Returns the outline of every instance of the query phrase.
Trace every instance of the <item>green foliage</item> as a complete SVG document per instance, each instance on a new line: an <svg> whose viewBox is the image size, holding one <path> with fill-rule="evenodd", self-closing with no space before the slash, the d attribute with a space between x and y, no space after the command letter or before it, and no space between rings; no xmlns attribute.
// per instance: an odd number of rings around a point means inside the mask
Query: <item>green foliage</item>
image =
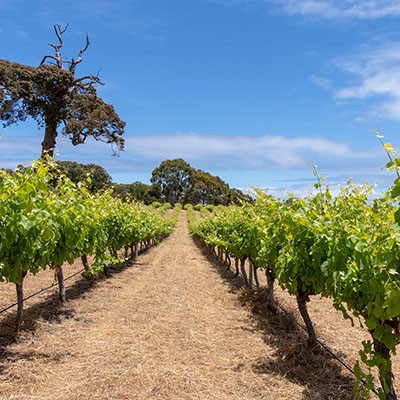
<svg viewBox="0 0 400 400"><path fill-rule="evenodd" d="M210 173L199 170L195 170L194 172L192 184L187 196L186 201L192 204L222 204L226 205L230 203L230 192L231 190L228 184L223 181L218 177L211 175Z"/></svg>
<svg viewBox="0 0 400 400"><path fill-rule="evenodd" d="M400 232L396 209L392 203L389 194L384 198L368 203L367 198L370 188L347 185L338 196L333 197L327 187L324 191L318 184L319 193L313 197L304 199L292 197L289 201L280 201L259 191L255 204L248 203L241 207L218 208L201 220L193 223L191 231L207 244L221 249L238 258L249 258L258 268L267 268L273 272L281 285L294 295L319 295L332 298L335 306L347 319L351 315L362 320L372 335L373 343L367 341L360 353L361 361L369 368L378 368L382 386L381 393L389 393L391 383L390 373L391 369L390 353L394 353L400 340L399 326L400 314ZM365 378L367 383L364 394L374 387L371 374L362 374L358 363L354 369L359 379Z"/></svg>
<svg viewBox="0 0 400 400"><path fill-rule="evenodd" d="M104 168L99 165L93 164L81 164L76 162L70 161L58 161L57 163L60 168L61 172L69 178L73 183L77 184L80 182L85 182L88 189L91 193L95 193L103 189L109 188L112 182L112 178Z"/></svg>
<svg viewBox="0 0 400 400"><path fill-rule="evenodd" d="M155 209L157 209L161 207L162 205L163 204L157 201L154 202L150 205Z"/></svg>
<svg viewBox="0 0 400 400"><path fill-rule="evenodd" d="M195 169L182 159L176 159L172 160L166 160L161 163L160 166L153 170L151 179L152 185L152 195L163 201L167 201L173 204L179 203L183 204L190 203L188 204L216 205L221 204L225 205L234 204L238 204L243 201L250 201L251 199L240 191L236 189L231 189L228 184L218 177L211 175L210 173Z"/></svg>
<svg viewBox="0 0 400 400"><path fill-rule="evenodd" d="M116 195L121 198L125 200L134 200L142 202L148 206L156 200L152 193L152 187L142 182L137 181L131 184L113 184L113 190Z"/></svg>
<svg viewBox="0 0 400 400"><path fill-rule="evenodd" d="M168 202L174 205L177 203L184 203L192 182L193 176L193 170L191 166L182 159L177 159L173 160L166 160L161 163L159 167L155 168L152 173L151 181L153 185L153 190L156 196L163 201Z"/></svg>
<svg viewBox="0 0 400 400"><path fill-rule="evenodd" d="M105 191L100 194L92 194L83 183L74 184L71 180L60 172L57 164L48 159L34 162L31 168L11 174L0 170L0 279L20 284L27 271L35 274L41 269L52 268L85 255L95 255L95 260L91 273L102 269L105 263L116 262L115 252L121 248L134 246L141 242L146 242L151 239L158 240L170 232L176 220L166 220L159 214L136 203L126 202L114 197L110 191Z"/></svg>

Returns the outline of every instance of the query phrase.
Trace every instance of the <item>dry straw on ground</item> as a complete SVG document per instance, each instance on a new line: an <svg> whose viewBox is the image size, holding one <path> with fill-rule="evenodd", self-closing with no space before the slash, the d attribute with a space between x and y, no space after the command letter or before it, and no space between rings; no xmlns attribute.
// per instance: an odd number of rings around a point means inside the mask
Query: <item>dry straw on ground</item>
<svg viewBox="0 0 400 400"><path fill-rule="evenodd" d="M263 312L259 298L240 292L238 281L230 271L212 261L189 237L184 210L178 227L169 238L108 279L101 279L92 285L79 277L71 280L67 294L70 299L65 307L59 307L55 292L41 295L27 304L23 334L15 343L10 338L15 311L8 313L0 321L0 399L158 399L221 399L225 400L264 399L351 399L353 379L343 367L321 350L309 351L306 347L306 336L285 315L273 316ZM318 321L316 331L351 362L355 360L360 341L365 332L349 326L326 300L318 300L311 303L311 312ZM46 272L28 282L29 292L51 283L52 275ZM5 304L14 299L12 285L0 284L0 303ZM292 300L280 290L278 299L289 308L293 309ZM66 273L78 270L82 266L78 263L68 267Z"/></svg>

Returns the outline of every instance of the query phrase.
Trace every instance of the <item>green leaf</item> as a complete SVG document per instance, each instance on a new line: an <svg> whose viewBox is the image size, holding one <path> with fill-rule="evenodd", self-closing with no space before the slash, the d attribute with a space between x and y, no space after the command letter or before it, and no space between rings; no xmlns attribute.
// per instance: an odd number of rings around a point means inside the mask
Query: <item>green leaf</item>
<svg viewBox="0 0 400 400"><path fill-rule="evenodd" d="M364 321L367 327L369 330L373 330L377 327L378 323L378 322L377 318L373 315L372 315Z"/></svg>
<svg viewBox="0 0 400 400"><path fill-rule="evenodd" d="M392 319L392 318L400 316L400 291L393 289L392 289L387 300L387 315L388 319Z"/></svg>
<svg viewBox="0 0 400 400"><path fill-rule="evenodd" d="M354 374L358 380L361 380L362 378L362 374L360 366L358 362L357 362L354 367L353 370Z"/></svg>
<svg viewBox="0 0 400 400"><path fill-rule="evenodd" d="M391 193L391 197L394 198L398 198L396 197L400 196L400 184L395 184L397 185L393 186L390 193Z"/></svg>

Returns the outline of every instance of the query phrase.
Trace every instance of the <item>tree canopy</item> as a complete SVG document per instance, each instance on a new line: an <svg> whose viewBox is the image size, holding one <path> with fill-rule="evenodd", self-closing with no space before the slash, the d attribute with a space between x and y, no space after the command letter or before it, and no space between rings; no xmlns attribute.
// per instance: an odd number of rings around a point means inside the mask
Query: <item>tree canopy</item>
<svg viewBox="0 0 400 400"><path fill-rule="evenodd" d="M58 161L57 164L61 170L72 182L77 183L84 181L86 181L86 185L90 192L95 193L103 189L110 187L112 183L112 179L108 172L101 166L96 164L83 164L72 161Z"/></svg>
<svg viewBox="0 0 400 400"><path fill-rule="evenodd" d="M141 182L137 181L130 184L120 184L114 183L113 186L114 193L119 197L123 199L123 200L128 199L134 199L142 202L147 205L148 205L158 200L154 195L152 190L152 186Z"/></svg>
<svg viewBox="0 0 400 400"><path fill-rule="evenodd" d="M47 154L53 156L59 127L62 126L62 134L70 138L73 145L84 143L89 136L97 140L111 144L119 150L123 150L125 141L122 137L126 123L120 119L113 106L104 102L97 94L94 84L102 84L98 76L84 76L77 78L75 74L77 65L82 61L82 56L89 46L90 42L87 35L85 47L80 50L76 59L66 60L61 54L61 49L64 45L62 36L68 27L62 28L56 24L54 28L59 44L49 44L54 50L54 55L45 55L38 68L4 60L0 60L0 119L5 127L25 120L29 117L33 118L39 126L45 128L44 138L42 144L42 155Z"/></svg>
<svg viewBox="0 0 400 400"><path fill-rule="evenodd" d="M153 170L151 179L152 185L152 192L154 196L162 201L168 202L172 204L179 203L184 204L188 203L195 204L211 205L238 203L243 200L246 201L252 200L238 189L231 189L228 184L220 178L209 173L194 168L183 159L179 158L172 160L165 160L158 167Z"/></svg>
<svg viewBox="0 0 400 400"><path fill-rule="evenodd" d="M154 195L163 201L171 203L172 205L185 202L185 200L192 185L194 170L187 162L180 158L172 160L166 160L161 163L160 166L153 170L151 179Z"/></svg>

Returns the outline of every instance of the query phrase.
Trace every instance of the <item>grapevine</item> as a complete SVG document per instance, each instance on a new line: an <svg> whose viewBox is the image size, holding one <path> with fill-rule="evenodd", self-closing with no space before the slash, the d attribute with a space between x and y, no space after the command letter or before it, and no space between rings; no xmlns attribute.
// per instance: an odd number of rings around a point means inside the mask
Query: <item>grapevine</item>
<svg viewBox="0 0 400 400"><path fill-rule="evenodd" d="M357 379L356 392L362 380L365 384L360 393L364 397L373 389L381 399L395 399L390 355L395 353L400 339L399 325L400 311L400 277L399 273L400 231L395 221L398 214L388 194L381 199L368 202L368 196L371 190L369 186L357 187L350 184L342 189L338 196L332 196L328 187L324 191L318 181L318 194L308 198L292 198L279 200L260 192L254 204L220 210L192 226L192 232L210 247L216 246L241 259L248 258L255 266L266 270L269 286L269 309L273 300L272 292L274 279L291 294L296 296L299 309L307 327L310 346L315 342L315 332L306 305L312 295L318 295L332 299L335 307L341 311L346 318L357 318L367 327L372 339L363 343L359 357L370 372L373 367L378 369L381 388L376 388L371 372L364 373L358 363L353 367ZM244 283L248 281L245 274Z"/></svg>
<svg viewBox="0 0 400 400"><path fill-rule="evenodd" d="M84 183L76 185L58 171L57 165L49 159L35 161L30 168L18 170L11 174L0 170L0 281L12 282L16 285L18 305L16 331L21 327L23 308L23 280L27 273L36 274L42 269L53 268L58 279L60 300L65 302L65 293L62 266L64 262L73 262L77 257L82 259L87 275L94 276L101 270L106 268L108 263L117 264L124 260L117 256L120 249L137 249L139 244L148 245L152 242L156 243L170 232L176 222L177 215L175 211L169 220L158 213L134 202L123 202L108 191L94 195L89 193ZM89 255L95 256L93 264L89 265L87 260Z"/></svg>

